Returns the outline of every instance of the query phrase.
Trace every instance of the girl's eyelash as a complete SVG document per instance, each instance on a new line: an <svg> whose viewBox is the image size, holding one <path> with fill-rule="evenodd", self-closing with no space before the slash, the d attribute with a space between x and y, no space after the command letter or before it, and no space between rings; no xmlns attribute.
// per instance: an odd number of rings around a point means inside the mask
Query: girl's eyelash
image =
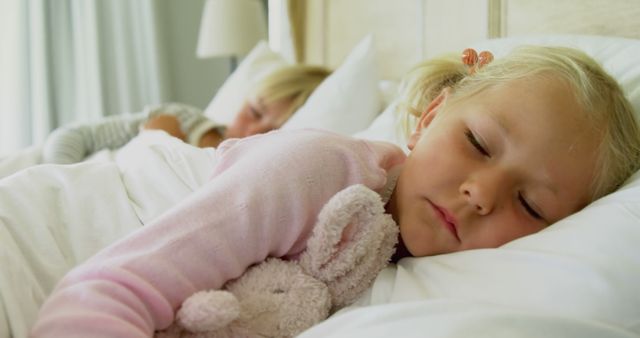
<svg viewBox="0 0 640 338"><path fill-rule="evenodd" d="M490 158L491 156L487 150L482 145L477 139L475 135L469 130L467 129L465 133L466 136L469 142L475 147L477 151L481 153L482 155Z"/></svg>
<svg viewBox="0 0 640 338"><path fill-rule="evenodd" d="M541 220L543 219L541 215L533 209L529 203L526 200L523 195L519 193L518 196L518 198L520 202L526 210L533 218Z"/></svg>

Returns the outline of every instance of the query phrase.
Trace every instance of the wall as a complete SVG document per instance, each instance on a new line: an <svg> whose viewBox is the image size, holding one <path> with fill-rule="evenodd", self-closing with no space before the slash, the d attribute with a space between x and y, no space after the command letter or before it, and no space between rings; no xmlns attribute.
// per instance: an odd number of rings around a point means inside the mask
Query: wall
<svg viewBox="0 0 640 338"><path fill-rule="evenodd" d="M475 41L488 37L487 13L489 0L395 0L308 0L305 44L306 62L326 65L333 69L340 64L356 43L366 35L373 34L376 53L379 60L393 60L393 62L379 62L381 76L386 79L397 79L419 61L452 51L461 50L467 46L469 41Z"/></svg>
<svg viewBox="0 0 640 338"><path fill-rule="evenodd" d="M613 35L638 39L640 35L640 0L448 0L307 0L305 52L306 62L326 65L332 68L339 65L355 44L366 34L372 34L375 40L376 56L385 62L379 63L381 73L384 79L398 79L417 62L448 52L460 52L474 42L489 38L552 34L582 34Z"/></svg>
<svg viewBox="0 0 640 338"><path fill-rule="evenodd" d="M198 59L195 54L201 15L205 0L158 0L158 16L160 21L163 47L166 53L166 63L169 68L167 74L169 82L167 97L169 101L191 104L204 109L215 93L224 82L230 71L230 58L220 58Z"/></svg>

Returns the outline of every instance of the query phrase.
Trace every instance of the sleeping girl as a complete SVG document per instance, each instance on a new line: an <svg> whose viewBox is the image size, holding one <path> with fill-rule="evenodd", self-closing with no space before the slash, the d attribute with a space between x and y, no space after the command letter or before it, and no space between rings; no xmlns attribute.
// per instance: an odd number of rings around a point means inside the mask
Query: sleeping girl
<svg viewBox="0 0 640 338"><path fill-rule="evenodd" d="M317 130L275 131L242 139L229 139L219 146L211 180L193 194L148 225L108 247L66 275L42 307L31 337L152 337L154 332L170 325L180 304L198 290L220 288L224 283L241 275L249 266L270 256L292 259L304 250L319 210L334 194L351 185L362 184L391 199L385 208L399 226L400 235L396 258L442 254L477 248L492 248L543 229L620 186L638 167L640 160L640 133L630 105L617 83L586 55L573 49L554 47L523 47L470 73L461 60L436 59L419 66L408 79L415 95L407 100L407 110L418 118L408 140L409 156L393 144L366 141Z"/></svg>
<svg viewBox="0 0 640 338"><path fill-rule="evenodd" d="M183 104L173 103L146 106L142 113L116 115L92 124L80 124L58 128L46 139L43 150L43 162L65 164L80 162L88 156L102 149L113 149L121 147L139 133L140 129L158 129L193 145L201 147L216 147L223 139L243 137L266 132L280 127L302 105L315 89L330 73L328 69L318 66L298 64L280 67L257 82L247 95L247 99L230 124L226 126L207 118L198 108Z"/></svg>

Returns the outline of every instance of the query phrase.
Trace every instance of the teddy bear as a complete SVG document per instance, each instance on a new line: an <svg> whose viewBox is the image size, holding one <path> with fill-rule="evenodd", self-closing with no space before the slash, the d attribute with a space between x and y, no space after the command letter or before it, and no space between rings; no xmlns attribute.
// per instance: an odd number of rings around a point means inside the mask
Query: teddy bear
<svg viewBox="0 0 640 338"><path fill-rule="evenodd" d="M292 337L323 320L336 311L354 302L373 282L376 276L389 262L398 239L398 227L390 215L385 213L384 204L379 194L363 185L353 185L337 193L322 208L304 251L295 259L268 258L264 261L249 268L240 277L225 284L222 290L206 290L195 293L184 301L177 313L175 322L167 329L156 333L155 338L181 337L198 338L255 337Z"/></svg>

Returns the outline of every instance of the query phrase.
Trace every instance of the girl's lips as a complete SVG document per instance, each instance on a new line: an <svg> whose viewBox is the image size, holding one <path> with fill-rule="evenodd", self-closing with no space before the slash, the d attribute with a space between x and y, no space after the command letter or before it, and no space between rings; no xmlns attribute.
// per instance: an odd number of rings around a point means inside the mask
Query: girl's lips
<svg viewBox="0 0 640 338"><path fill-rule="evenodd" d="M458 235L455 218L445 209L438 206L430 201L429 202L432 206L437 212L438 215L443 222L449 230L460 243L460 239Z"/></svg>

